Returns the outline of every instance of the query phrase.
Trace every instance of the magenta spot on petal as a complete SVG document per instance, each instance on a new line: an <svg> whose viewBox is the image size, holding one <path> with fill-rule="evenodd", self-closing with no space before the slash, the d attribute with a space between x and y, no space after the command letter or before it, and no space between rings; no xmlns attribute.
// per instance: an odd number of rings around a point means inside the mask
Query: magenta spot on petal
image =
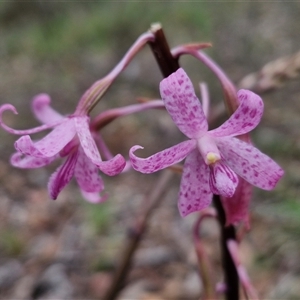
<svg viewBox="0 0 300 300"><path fill-rule="evenodd" d="M171 94L171 92L170 91L166 89L166 90L163 91L166 96L167 94L167 96Z"/></svg>
<svg viewBox="0 0 300 300"><path fill-rule="evenodd" d="M247 114L249 110L249 109L250 108L247 107L243 108L242 112L245 114Z"/></svg>
<svg viewBox="0 0 300 300"><path fill-rule="evenodd" d="M184 81L181 79L179 79L178 82L179 85L182 85Z"/></svg>
<svg viewBox="0 0 300 300"><path fill-rule="evenodd" d="M191 210L192 207L190 206L192 205L188 205L187 208L188 211Z"/></svg>
<svg viewBox="0 0 300 300"><path fill-rule="evenodd" d="M253 109L250 113L250 117L253 118L256 114L256 109Z"/></svg>

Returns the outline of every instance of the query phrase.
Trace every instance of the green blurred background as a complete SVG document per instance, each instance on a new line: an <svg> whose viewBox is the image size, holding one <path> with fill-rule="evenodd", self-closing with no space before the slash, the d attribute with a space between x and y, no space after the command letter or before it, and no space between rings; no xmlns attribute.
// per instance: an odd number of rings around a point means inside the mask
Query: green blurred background
<svg viewBox="0 0 300 300"><path fill-rule="evenodd" d="M34 95L43 92L51 94L53 107L66 115L73 112L80 97L93 82L107 74L122 57L138 36L149 29L152 22L160 22L171 47L188 42L212 42L213 48L206 50L237 85L246 74L257 71L270 61L297 52L300 46L299 29L299 2L181 1L152 1L70 2L50 1L22 2L8 1L0 3L0 78L1 104L8 102L16 106L20 115L5 114L5 121L14 128L28 128L39 125L32 117L29 104ZM127 228L132 223L145 195L154 186L157 175L140 175L133 172L113 178L104 177L107 192L111 195L109 201L101 206L90 205L82 200L75 184L69 185L55 202L49 200L46 189L48 178L57 165L35 170L17 170L9 166L8 159L13 150L13 141L17 138L1 131L0 184L0 294L3 299L64 299L99 298L111 280L110 275L122 247ZM287 173L274 192L256 191L251 205L252 228L242 245L244 261L263 299L299 299L300 251L299 151L300 95L299 77L274 92L263 95L266 109L262 123L253 133L253 139L260 149L280 163ZM153 266L153 262L136 268L127 286L129 290L144 278L144 286L131 297L135 299L147 299L145 295L160 295L161 299L182 299L180 293L169 294L174 281L191 283L196 266L190 232L195 217L180 219L176 205L179 180L178 176L153 220L140 252L142 256L157 256L161 248L167 257L174 255L175 259ZM126 156L131 145L140 144L145 147L144 154L148 155L183 140L182 136L164 112L146 112L118 120L103 130L103 135L114 153L120 152ZM158 85L162 77L149 48L145 47L116 81L96 108L94 114L104 109L136 103L136 98L140 96L159 98ZM180 61L196 85L200 81L207 81L213 105L222 102L222 92L218 83L210 71L192 58L185 57ZM219 258L215 250L218 230L207 227L203 234L208 237L209 251L216 269L220 270ZM187 288L186 299L198 299L201 289L190 295L191 288ZM217 270L215 280L222 280ZM52 278L61 278L57 282Z"/></svg>

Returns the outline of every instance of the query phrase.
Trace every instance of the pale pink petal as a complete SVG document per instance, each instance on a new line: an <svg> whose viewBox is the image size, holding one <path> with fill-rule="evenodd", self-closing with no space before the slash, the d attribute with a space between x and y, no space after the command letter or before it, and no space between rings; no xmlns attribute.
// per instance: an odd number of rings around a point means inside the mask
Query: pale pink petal
<svg viewBox="0 0 300 300"><path fill-rule="evenodd" d="M99 175L99 170L97 166L92 163L90 159L86 156L82 148L79 145L78 149L78 153L79 153L76 166L75 169L75 174L74 174L80 188L86 192L92 193L95 192L99 192L103 190L104 188L104 184L102 179Z"/></svg>
<svg viewBox="0 0 300 300"><path fill-rule="evenodd" d="M49 164L59 157L59 155L58 155L51 157L45 157L47 158L41 157L37 157L29 156L19 152L16 152L11 156L10 161L11 165L15 167L27 169L43 167Z"/></svg>
<svg viewBox="0 0 300 300"><path fill-rule="evenodd" d="M225 123L219 127L213 130L209 131L209 134L215 137L235 136L244 134L249 132L255 128L259 123L263 114L264 105L262 100L259 96L252 92L247 90L240 90L237 95L240 101L240 105L237 109Z"/></svg>
<svg viewBox="0 0 300 300"><path fill-rule="evenodd" d="M101 203L105 202L108 198L108 196L109 195L105 194L101 196L100 193L97 192L93 193L86 192L83 190L81 190L81 195L82 193L83 198L89 202L94 204Z"/></svg>
<svg viewBox="0 0 300 300"><path fill-rule="evenodd" d="M151 156L147 158L141 158L137 157L134 153L137 149L144 149L140 146L133 146L130 150L129 154L130 160L132 164L132 168L142 173L146 173L146 174L155 172L170 166L183 160L192 150L196 148L196 140L188 140L166 149Z"/></svg>
<svg viewBox="0 0 300 300"><path fill-rule="evenodd" d="M201 106L200 102L195 93L192 83L184 70L180 67L177 71L161 81L160 86L160 91L162 99L164 102L167 110L178 128L189 138L197 138L207 131L208 127L207 121Z"/></svg>
<svg viewBox="0 0 300 300"><path fill-rule="evenodd" d="M210 108L210 100L208 88L207 84L204 82L200 82L202 83L199 83L201 97L202 107L205 116L208 120Z"/></svg>
<svg viewBox="0 0 300 300"><path fill-rule="evenodd" d="M118 154L111 159L107 161L102 161L98 166L100 170L104 173L109 176L114 176L120 174L123 170L125 168L126 162L125 158L120 154Z"/></svg>
<svg viewBox="0 0 300 300"><path fill-rule="evenodd" d="M209 168L204 162L198 150L193 150L187 157L184 166L180 187L178 206L180 213L182 217L186 216L192 212L199 211L209 206L212 200L212 193L210 189L209 180Z"/></svg>
<svg viewBox="0 0 300 300"><path fill-rule="evenodd" d="M49 180L48 184L48 188L50 196L54 201L58 196L62 189L69 183L72 178L74 174L76 164L78 156L78 152L76 151L75 151L67 157L66 161L52 174Z"/></svg>
<svg viewBox="0 0 300 300"><path fill-rule="evenodd" d="M40 94L36 96L35 96L31 104L32 110L35 116L41 123L46 124L51 124L55 122L61 121L64 117L53 109L50 106L51 99L49 95L45 94Z"/></svg>
<svg viewBox="0 0 300 300"><path fill-rule="evenodd" d="M238 178L236 174L225 164L220 161L210 165L210 173L209 182L212 193L223 196L228 197L232 197L235 191L238 184Z"/></svg>
<svg viewBox="0 0 300 300"><path fill-rule="evenodd" d="M126 163L125 159L122 155L118 154L114 157L108 161L102 161L101 157L98 150L94 139L89 128L89 117L76 117L75 122L76 130L82 147L86 156L90 159L92 163L96 165L101 171L107 175L112 176L119 174L124 168Z"/></svg>
<svg viewBox="0 0 300 300"><path fill-rule="evenodd" d="M56 127L46 136L42 139L34 143L28 135L23 136L15 142L15 149L25 154L37 157L51 157L55 155L65 146L70 142L76 133L74 122L72 118L66 118L63 124L61 124Z"/></svg>
<svg viewBox="0 0 300 300"><path fill-rule="evenodd" d="M280 166L265 154L261 153L258 149L251 145L236 138L216 138L215 140L226 163L231 169L243 178L253 185L266 190L270 190L274 188L281 177L283 176L284 172Z"/></svg>
<svg viewBox="0 0 300 300"><path fill-rule="evenodd" d="M82 195L84 199L91 203L100 203L104 202L108 198L108 194L100 195L104 188L104 184L102 179L99 175L99 170L97 166L93 164L85 154L82 148L80 147L78 148L79 154L77 162L75 169L75 177L80 188Z"/></svg>
<svg viewBox="0 0 300 300"><path fill-rule="evenodd" d="M43 125L31 129L23 130L17 130L10 127L6 125L3 121L2 116L3 112L7 111L8 110L12 111L14 114L18 114L18 113L15 107L9 104L5 104L1 106L0 107L0 126L6 131L12 134L19 135L24 135L33 134L57 126L63 122L64 122L64 119L59 120L51 124Z"/></svg>
<svg viewBox="0 0 300 300"><path fill-rule="evenodd" d="M95 165L99 166L102 162L101 156L100 155L93 137L92 136L89 126L89 117L85 116L81 117L77 117L75 119L74 118L76 131L80 141L80 143L86 155Z"/></svg>
<svg viewBox="0 0 300 300"><path fill-rule="evenodd" d="M244 222L247 228L249 228L249 205L251 200L253 187L250 183L243 179L244 178L239 177L239 183L233 196L228 198L224 197L221 197L222 204L224 208L226 217L226 226L232 225L236 225L240 222Z"/></svg>

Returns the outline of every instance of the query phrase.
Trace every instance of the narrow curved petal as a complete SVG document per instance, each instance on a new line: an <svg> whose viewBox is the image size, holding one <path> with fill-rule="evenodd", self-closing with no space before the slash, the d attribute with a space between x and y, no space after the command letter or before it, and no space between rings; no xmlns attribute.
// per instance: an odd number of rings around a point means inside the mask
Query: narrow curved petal
<svg viewBox="0 0 300 300"><path fill-rule="evenodd" d="M3 121L2 116L3 112L7 111L8 110L12 111L14 114L18 114L17 110L16 109L13 105L9 104L5 104L1 106L0 107L0 126L6 131L12 134L19 135L27 135L32 134L43 131L47 129L53 128L53 127L57 126L63 122L64 122L64 119L57 121L51 124L42 125L31 129L23 130L17 130L10 127L6 125Z"/></svg>
<svg viewBox="0 0 300 300"><path fill-rule="evenodd" d="M36 157L25 155L24 154L20 152L16 152L11 156L10 161L11 165L15 167L27 169L43 167L49 164L59 157L58 155L51 157L45 157L47 158L41 157Z"/></svg>
<svg viewBox="0 0 300 300"><path fill-rule="evenodd" d="M222 204L224 208L226 217L226 226L239 224L238 223L243 221L247 228L249 228L249 207L252 195L253 188L251 184L242 178L239 178L239 183L233 196L231 197L221 197Z"/></svg>
<svg viewBox="0 0 300 300"><path fill-rule="evenodd" d="M212 193L226 197L232 197L235 191L238 184L238 176L225 164L221 161L215 163L210 166L210 173L209 182Z"/></svg>
<svg viewBox="0 0 300 300"><path fill-rule="evenodd" d="M79 155L78 156L74 174L79 186L82 190L86 192L91 193L97 192L98 193L104 189L104 184L102 179L99 175L99 170L97 166L92 163L90 159L86 156L82 148L78 146L78 151Z"/></svg>
<svg viewBox="0 0 300 300"><path fill-rule="evenodd" d="M71 154L70 154L66 160L51 176L48 183L48 188L50 196L54 201L58 196L62 189L69 183L72 178L74 174L76 164L78 156L78 152L76 151Z"/></svg>
<svg viewBox="0 0 300 300"><path fill-rule="evenodd" d="M231 169L247 181L253 185L265 190L270 190L274 188L281 177L283 176L284 172L280 166L269 157L261 152L253 146L236 138L216 138L215 140L226 163Z"/></svg>
<svg viewBox="0 0 300 300"><path fill-rule="evenodd" d="M49 95L45 94L40 94L36 96L35 96L31 104L32 110L35 116L41 123L46 124L50 124L60 121L65 117L60 114L50 107L51 99Z"/></svg>
<svg viewBox="0 0 300 300"><path fill-rule="evenodd" d="M195 93L192 83L184 70L180 67L177 71L161 81L160 86L160 91L162 99L164 102L167 110L180 131L190 138L197 138L199 137L208 130L208 126L207 121L201 106L200 102Z"/></svg>
<svg viewBox="0 0 300 300"><path fill-rule="evenodd" d="M98 166L100 170L104 173L109 176L114 176L120 174L123 170L126 164L126 160L125 159L121 154L118 154L111 159L107 161L102 161Z"/></svg>
<svg viewBox="0 0 300 300"><path fill-rule="evenodd" d="M102 161L102 160L97 147L94 139L90 131L89 126L89 118L85 116L86 117L75 117L75 123L76 129L80 142L85 154L91 161L94 164L104 173L109 176L114 176L120 173L124 169L126 162L123 156L119 154L107 161Z"/></svg>
<svg viewBox="0 0 300 300"><path fill-rule="evenodd" d="M89 126L89 117L85 116L81 117L77 117L74 119L76 131L81 145L83 150L86 155L93 163L99 167L99 166L102 162L102 160L97 147L94 139L92 136Z"/></svg>
<svg viewBox="0 0 300 300"><path fill-rule="evenodd" d="M209 131L209 134L215 137L235 136L244 134L249 132L255 128L259 123L263 114L264 105L262 100L259 96L252 92L247 90L241 90L237 93L240 104L236 111L234 112L228 120L219 127L213 130Z"/></svg>
<svg viewBox="0 0 300 300"><path fill-rule="evenodd" d="M140 146L133 146L130 150L129 154L130 160L134 169L142 173L149 174L160 170L168 167L183 160L192 150L196 148L196 140L188 140L166 149L151 156L147 158L141 158L137 157L134 153L137 149L144 149Z"/></svg>
<svg viewBox="0 0 300 300"><path fill-rule="evenodd" d="M209 206L212 200L212 193L210 189L209 180L209 168L204 162L198 150L193 150L187 157L184 166L180 187L178 206L181 216L184 217L193 212L201 210Z"/></svg>
<svg viewBox="0 0 300 300"><path fill-rule="evenodd" d="M65 119L64 123L59 125L55 128L47 135L42 139L34 143L28 135L23 136L15 142L15 149L27 155L38 157L51 157L55 155L67 145L72 139L76 133L74 123L72 118L68 119Z"/></svg>

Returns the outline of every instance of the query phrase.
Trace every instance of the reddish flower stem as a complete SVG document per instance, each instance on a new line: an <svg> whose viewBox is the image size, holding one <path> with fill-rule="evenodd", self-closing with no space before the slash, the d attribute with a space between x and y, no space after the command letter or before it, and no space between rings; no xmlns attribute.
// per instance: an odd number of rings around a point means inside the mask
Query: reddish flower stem
<svg viewBox="0 0 300 300"><path fill-rule="evenodd" d="M239 300L239 279L237 271L234 262L230 253L227 246L227 242L231 240L236 240L236 234L234 226L230 225L231 226L226 226L226 219L225 212L220 199L220 195L214 195L213 200L215 207L218 213L218 219L220 224L221 230L221 239L222 259L222 263L223 267L226 286L225 297L226 300Z"/></svg>
<svg viewBox="0 0 300 300"><path fill-rule="evenodd" d="M229 226L225 227L226 221L225 212L218 195L214 195L213 199L216 209L218 213L218 217L221 227L221 238L222 260L225 276L225 281L227 288L225 292L225 296L226 300L239 300L239 280L237 272L234 263L230 254L227 247L227 241L232 240L236 240L235 228L233 226ZM154 55L159 65L163 75L165 77L169 76L179 68L178 60L181 54L181 53L174 58L171 52L161 27L158 23L157 25L152 26L151 31L155 37L154 41L148 42L151 46Z"/></svg>
<svg viewBox="0 0 300 300"><path fill-rule="evenodd" d="M180 67L177 59L172 56L170 49L161 26L159 23L156 23L152 25L150 29L151 33L153 33L155 37L154 41L152 41L148 42L150 46L162 73L165 79L167 77L176 71Z"/></svg>

